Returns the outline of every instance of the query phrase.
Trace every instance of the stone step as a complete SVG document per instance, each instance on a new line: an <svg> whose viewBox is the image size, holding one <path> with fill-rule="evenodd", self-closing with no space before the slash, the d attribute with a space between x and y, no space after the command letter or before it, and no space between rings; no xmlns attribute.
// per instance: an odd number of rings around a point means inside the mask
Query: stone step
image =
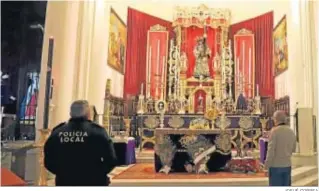
<svg viewBox="0 0 319 191"><path fill-rule="evenodd" d="M292 182L295 182L302 179L306 178L315 174L318 175L318 168L315 166L302 166L297 168L292 171Z"/></svg>
<svg viewBox="0 0 319 191"><path fill-rule="evenodd" d="M147 157L137 157L136 162L139 163L154 163L154 157L150 157L146 156Z"/></svg>
<svg viewBox="0 0 319 191"><path fill-rule="evenodd" d="M313 175L306 177L305 177L302 179L296 181L292 183L292 186L318 186L318 174L313 174Z"/></svg>

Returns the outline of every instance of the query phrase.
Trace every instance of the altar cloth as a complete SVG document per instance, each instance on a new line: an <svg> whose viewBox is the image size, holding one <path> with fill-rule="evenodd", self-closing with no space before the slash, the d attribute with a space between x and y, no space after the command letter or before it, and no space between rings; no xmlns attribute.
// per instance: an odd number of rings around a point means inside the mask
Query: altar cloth
<svg viewBox="0 0 319 191"><path fill-rule="evenodd" d="M174 129L164 128L162 129L155 129L155 140L156 138L155 147L155 171L158 172L165 166L169 166L171 168L170 172L186 172L185 165L191 164L189 165L195 166L195 159L202 153L212 147L216 147L216 150L203 158L209 172L216 172L221 170L227 163L231 158L231 148L230 137L222 143L227 145L219 145L221 137L228 133L228 131L222 131L217 129L213 130L201 130L179 129Z"/></svg>
<svg viewBox="0 0 319 191"><path fill-rule="evenodd" d="M135 140L133 137L130 137L126 138L113 138L112 141L114 142L114 146L117 157L118 164L116 165L127 165L134 164L136 163L135 148Z"/></svg>
<svg viewBox="0 0 319 191"><path fill-rule="evenodd" d="M268 146L268 139L266 138L261 138L259 139L260 153L260 162L264 164L267 156Z"/></svg>

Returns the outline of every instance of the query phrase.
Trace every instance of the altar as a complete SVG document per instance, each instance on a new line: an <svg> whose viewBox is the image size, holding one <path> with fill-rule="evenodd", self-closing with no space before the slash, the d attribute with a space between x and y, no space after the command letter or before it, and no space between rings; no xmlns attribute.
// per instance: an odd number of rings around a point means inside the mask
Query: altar
<svg viewBox="0 0 319 191"><path fill-rule="evenodd" d="M231 158L231 136L230 132L216 129L212 130L207 130L177 129L164 128L155 130L155 168L156 172L161 172L166 173L175 172L204 173L220 171L227 163Z"/></svg>

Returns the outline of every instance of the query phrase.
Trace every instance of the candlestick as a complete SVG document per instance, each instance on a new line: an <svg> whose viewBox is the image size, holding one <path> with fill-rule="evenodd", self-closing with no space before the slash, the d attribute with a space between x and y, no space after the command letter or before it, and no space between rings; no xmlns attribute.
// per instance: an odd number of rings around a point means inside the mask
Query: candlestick
<svg viewBox="0 0 319 191"><path fill-rule="evenodd" d="M252 84L251 77L251 48L249 48L249 77L248 84ZM252 93L250 89L249 92L249 97L253 96L252 95L251 93Z"/></svg>

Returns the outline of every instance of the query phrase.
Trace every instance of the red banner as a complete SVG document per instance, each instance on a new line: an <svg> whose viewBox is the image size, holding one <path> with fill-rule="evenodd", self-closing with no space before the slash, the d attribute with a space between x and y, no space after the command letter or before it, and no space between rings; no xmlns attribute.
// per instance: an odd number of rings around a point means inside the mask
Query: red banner
<svg viewBox="0 0 319 191"><path fill-rule="evenodd" d="M255 53L254 40L254 36L251 32L244 29L240 31L234 36L234 50L235 56L234 54L235 68L235 77L236 97L240 93L238 88L241 85L243 85L244 92L244 96L247 98L254 98L255 96Z"/></svg>
<svg viewBox="0 0 319 191"><path fill-rule="evenodd" d="M147 67L146 71L147 83L149 84L149 88L147 88L147 92L150 90L149 95L156 100L161 99L161 94L164 94L163 99L165 99L166 91L166 75L168 51L168 47L169 35L167 31L148 31L147 57Z"/></svg>

